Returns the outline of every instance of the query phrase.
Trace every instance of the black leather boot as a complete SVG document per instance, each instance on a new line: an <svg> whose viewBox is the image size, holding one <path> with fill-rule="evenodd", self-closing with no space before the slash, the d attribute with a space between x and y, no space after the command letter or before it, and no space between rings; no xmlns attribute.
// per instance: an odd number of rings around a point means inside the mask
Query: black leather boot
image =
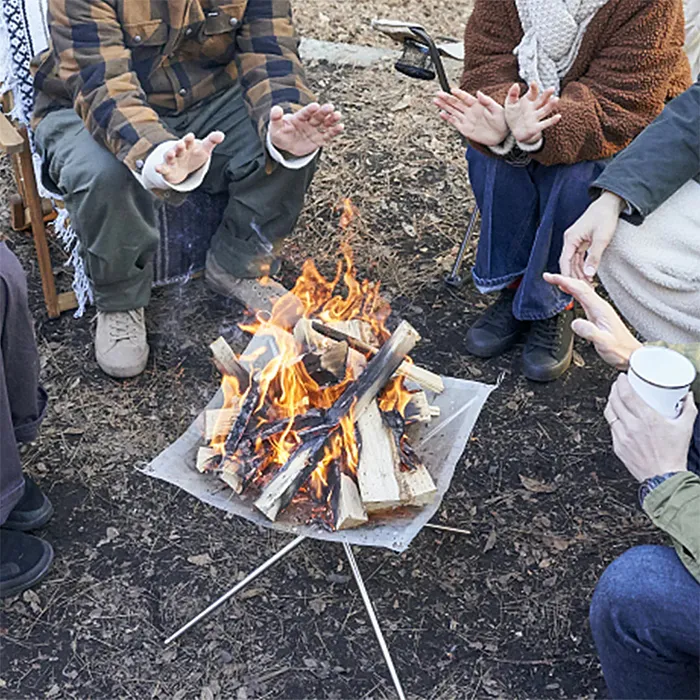
<svg viewBox="0 0 700 700"><path fill-rule="evenodd" d="M573 310L566 310L549 319L531 322L530 328L523 354L523 370L526 377L531 380L541 382L550 382L562 376L570 366L572 360L574 335L571 325L574 318Z"/></svg>
<svg viewBox="0 0 700 700"><path fill-rule="evenodd" d="M512 308L516 290L506 289L501 291L498 298L470 328L466 336L466 349L470 354L484 358L490 358L501 354L509 349L519 340L528 323L518 320L513 314Z"/></svg>

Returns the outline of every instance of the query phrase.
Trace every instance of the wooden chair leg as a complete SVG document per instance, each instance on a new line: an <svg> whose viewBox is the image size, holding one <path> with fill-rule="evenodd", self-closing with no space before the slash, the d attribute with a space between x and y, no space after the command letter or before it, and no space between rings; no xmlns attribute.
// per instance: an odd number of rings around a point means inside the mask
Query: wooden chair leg
<svg viewBox="0 0 700 700"><path fill-rule="evenodd" d="M26 129L23 127L19 130L25 143L25 147L20 155L20 166L27 206L30 214L32 231L37 255L47 313L50 318L55 318L59 316L60 312L46 234L41 202L36 183L30 146Z"/></svg>

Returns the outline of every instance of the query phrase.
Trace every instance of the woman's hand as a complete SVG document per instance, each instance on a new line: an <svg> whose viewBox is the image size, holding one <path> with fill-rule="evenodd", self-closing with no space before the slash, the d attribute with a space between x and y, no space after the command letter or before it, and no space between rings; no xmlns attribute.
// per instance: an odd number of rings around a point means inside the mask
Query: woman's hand
<svg viewBox="0 0 700 700"><path fill-rule="evenodd" d="M560 260L560 268L564 275L583 280L592 280L596 275L604 252L612 240L618 225L620 215L625 206L625 200L610 192L603 192L600 197L591 204L584 213L564 234L564 244Z"/></svg>
<svg viewBox="0 0 700 700"><path fill-rule="evenodd" d="M440 117L452 125L465 137L475 142L488 146L496 146L502 143L508 135L508 127L506 123L504 108L484 93L478 92L476 97L460 89L453 88L450 94L441 91L434 99L434 103L440 110Z"/></svg>
<svg viewBox="0 0 700 700"><path fill-rule="evenodd" d="M519 84L515 83L511 88L505 101L505 117L508 128L518 142L530 145L536 144L540 139L544 130L558 123L562 119L560 114L552 114L556 108L559 98L554 95L554 89L550 88L540 94L538 86L533 83L526 94L521 99L520 94L521 89Z"/></svg>
<svg viewBox="0 0 700 700"><path fill-rule="evenodd" d="M561 275L545 273L544 278L547 282L558 287L564 292L574 297L582 307L588 320L576 319L572 324L572 328L577 335L593 343L599 355L604 361L620 370L627 370L629 363L629 358L634 351L642 345L631 333L610 304L597 295L591 286L585 282Z"/></svg>

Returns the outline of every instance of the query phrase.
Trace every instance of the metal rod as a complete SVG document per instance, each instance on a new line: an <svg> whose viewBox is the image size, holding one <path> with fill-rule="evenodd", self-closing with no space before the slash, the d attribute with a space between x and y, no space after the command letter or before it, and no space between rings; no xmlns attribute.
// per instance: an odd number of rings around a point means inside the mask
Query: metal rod
<svg viewBox="0 0 700 700"><path fill-rule="evenodd" d="M449 285L455 287L460 287L462 280L459 274L467 249L469 243L473 235L479 213L478 207L475 206L470 218L467 230L463 239L452 269L451 273L444 281Z"/></svg>
<svg viewBox="0 0 700 700"><path fill-rule="evenodd" d="M165 641L166 646L174 641L187 631L214 611L233 596L240 591L261 574L284 557L306 539L306 536L300 535L296 539L289 543L246 577L226 593L182 627Z"/></svg>
<svg viewBox="0 0 700 700"><path fill-rule="evenodd" d="M471 531L464 529L457 528L430 523L426 523L425 527L430 528L436 530L465 535L472 535Z"/></svg>
<svg viewBox="0 0 700 700"><path fill-rule="evenodd" d="M427 45L434 65L436 69L438 79L442 89L446 93L451 94L451 87L444 68L439 50L431 36L421 27L412 27L408 27L412 33L423 41Z"/></svg>
<svg viewBox="0 0 700 700"><path fill-rule="evenodd" d="M355 558L350 544L343 542L343 546L353 574L359 589L383 654L398 696L400 700L406 700L406 699L391 656L379 624L378 620Z"/></svg>

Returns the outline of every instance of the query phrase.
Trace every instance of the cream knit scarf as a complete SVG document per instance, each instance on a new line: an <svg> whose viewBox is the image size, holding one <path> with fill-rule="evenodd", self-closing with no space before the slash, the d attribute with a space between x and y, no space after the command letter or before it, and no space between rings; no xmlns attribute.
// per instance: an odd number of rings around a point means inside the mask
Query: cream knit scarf
<svg viewBox="0 0 700 700"><path fill-rule="evenodd" d="M555 88L558 95L560 91L560 81L568 73L576 59L587 28L597 12L609 0L515 0L524 34L522 41L513 52L518 57L520 77L528 84L534 82L542 89Z"/></svg>

